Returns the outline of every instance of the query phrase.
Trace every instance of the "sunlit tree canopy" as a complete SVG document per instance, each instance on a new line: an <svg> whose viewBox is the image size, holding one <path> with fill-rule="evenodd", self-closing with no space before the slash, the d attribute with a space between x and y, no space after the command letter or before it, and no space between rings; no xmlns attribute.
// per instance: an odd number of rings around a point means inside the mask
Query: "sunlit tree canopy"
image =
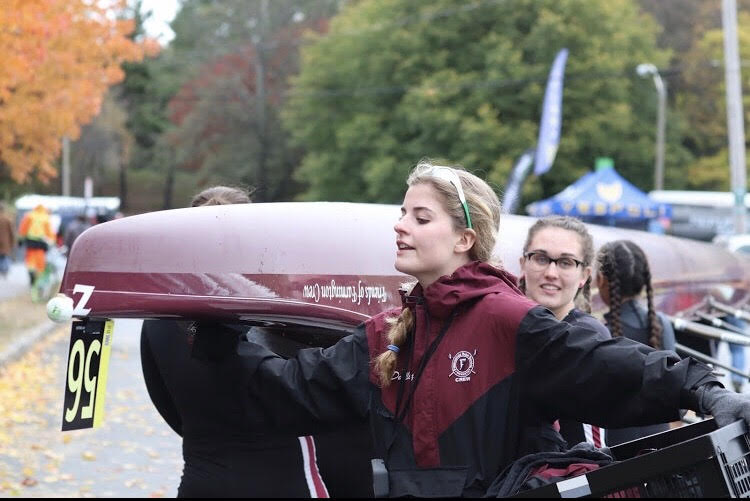
<svg viewBox="0 0 750 501"><path fill-rule="evenodd" d="M106 88L124 78L120 63L139 60L147 53L157 51L158 45L151 41L136 43L127 37L133 28L133 22L116 16L125 6L125 0L96 1L78 0L4 0L0 13L0 51L3 55L3 63L0 67L0 168L7 169L14 180L21 183L32 177L48 180L56 175L55 162L60 150L62 136L77 138L82 126L98 114Z"/></svg>

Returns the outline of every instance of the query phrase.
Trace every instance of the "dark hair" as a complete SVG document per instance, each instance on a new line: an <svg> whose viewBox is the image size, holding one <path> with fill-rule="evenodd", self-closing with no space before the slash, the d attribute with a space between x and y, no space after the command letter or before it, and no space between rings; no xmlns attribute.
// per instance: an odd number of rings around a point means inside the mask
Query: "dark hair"
<svg viewBox="0 0 750 501"><path fill-rule="evenodd" d="M549 216L537 220L529 229L527 233L527 237L523 249L524 255L528 251L532 241L536 234L543 229L552 227L571 231L578 234L582 250L582 254L583 266L590 266L594 258L594 246L592 236L582 221L574 217L568 216ZM582 288L577 291L575 297L576 307L581 310L590 313L591 311L590 298L590 286L592 278L590 275ZM526 285L525 278L521 278L519 284L519 288L525 293Z"/></svg>
<svg viewBox="0 0 750 501"><path fill-rule="evenodd" d="M648 315L648 323L650 327L649 345L656 349L662 349L662 327L653 305L653 292L649 264L645 254L639 246L630 240L616 240L605 244L600 249L597 255L597 262L598 272L607 279L609 288L610 310L610 322L609 329L614 338L622 335L621 314L621 306L624 298L639 296L645 287L647 295Z"/></svg>
<svg viewBox="0 0 750 501"><path fill-rule="evenodd" d="M225 186L213 186L202 191L194 196L191 202L191 207L195 207L215 205L240 204L247 203L251 203L251 196L255 189L245 189L237 187Z"/></svg>

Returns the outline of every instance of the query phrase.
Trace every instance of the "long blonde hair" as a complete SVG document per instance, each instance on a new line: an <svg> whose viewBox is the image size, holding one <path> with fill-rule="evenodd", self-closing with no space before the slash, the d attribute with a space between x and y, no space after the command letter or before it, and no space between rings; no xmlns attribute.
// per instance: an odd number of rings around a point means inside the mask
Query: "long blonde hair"
<svg viewBox="0 0 750 501"><path fill-rule="evenodd" d="M498 196L485 181L460 167L451 167L458 176L467 202L472 228L476 234L475 242L468 254L473 261L493 262L493 252L499 231L501 206ZM407 185L410 187L421 184L430 184L437 192L442 206L451 217L454 229L459 230L467 228L466 216L456 188L448 181L431 175L430 170L437 165L428 160L422 160L412 171L407 179ZM399 316L389 319L390 328L387 334L388 343L398 348L405 346L409 333L414 329L414 318L410 308L404 307ZM389 349L376 357L374 361L382 386L389 386L398 358L397 353Z"/></svg>

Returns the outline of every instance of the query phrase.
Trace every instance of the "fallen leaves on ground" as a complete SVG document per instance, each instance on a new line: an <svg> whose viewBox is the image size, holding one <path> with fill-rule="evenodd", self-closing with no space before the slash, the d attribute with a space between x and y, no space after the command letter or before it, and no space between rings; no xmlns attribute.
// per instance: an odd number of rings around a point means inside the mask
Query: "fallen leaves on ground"
<svg viewBox="0 0 750 501"><path fill-rule="evenodd" d="M164 432L166 425L157 414L146 394L137 360L137 352L123 355L115 340L112 360L121 360L132 365L118 370L128 373L112 374L119 368L111 362L103 426L99 428L62 432L63 399L70 327L66 324L37 343L21 358L0 368L0 454L0 497L165 497L176 492L182 465L178 436ZM133 361L138 372L133 374Z"/></svg>

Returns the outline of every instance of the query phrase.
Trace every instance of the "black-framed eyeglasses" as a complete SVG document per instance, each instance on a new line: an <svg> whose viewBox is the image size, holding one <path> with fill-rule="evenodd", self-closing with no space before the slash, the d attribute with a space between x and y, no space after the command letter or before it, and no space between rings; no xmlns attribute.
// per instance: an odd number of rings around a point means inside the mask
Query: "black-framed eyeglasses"
<svg viewBox="0 0 750 501"><path fill-rule="evenodd" d="M558 269L562 271L571 271L579 266L583 266L583 261L567 256L563 256L556 258L552 258L545 253L537 252L528 252L523 255L533 267L539 271L546 269L551 263L555 263Z"/></svg>

